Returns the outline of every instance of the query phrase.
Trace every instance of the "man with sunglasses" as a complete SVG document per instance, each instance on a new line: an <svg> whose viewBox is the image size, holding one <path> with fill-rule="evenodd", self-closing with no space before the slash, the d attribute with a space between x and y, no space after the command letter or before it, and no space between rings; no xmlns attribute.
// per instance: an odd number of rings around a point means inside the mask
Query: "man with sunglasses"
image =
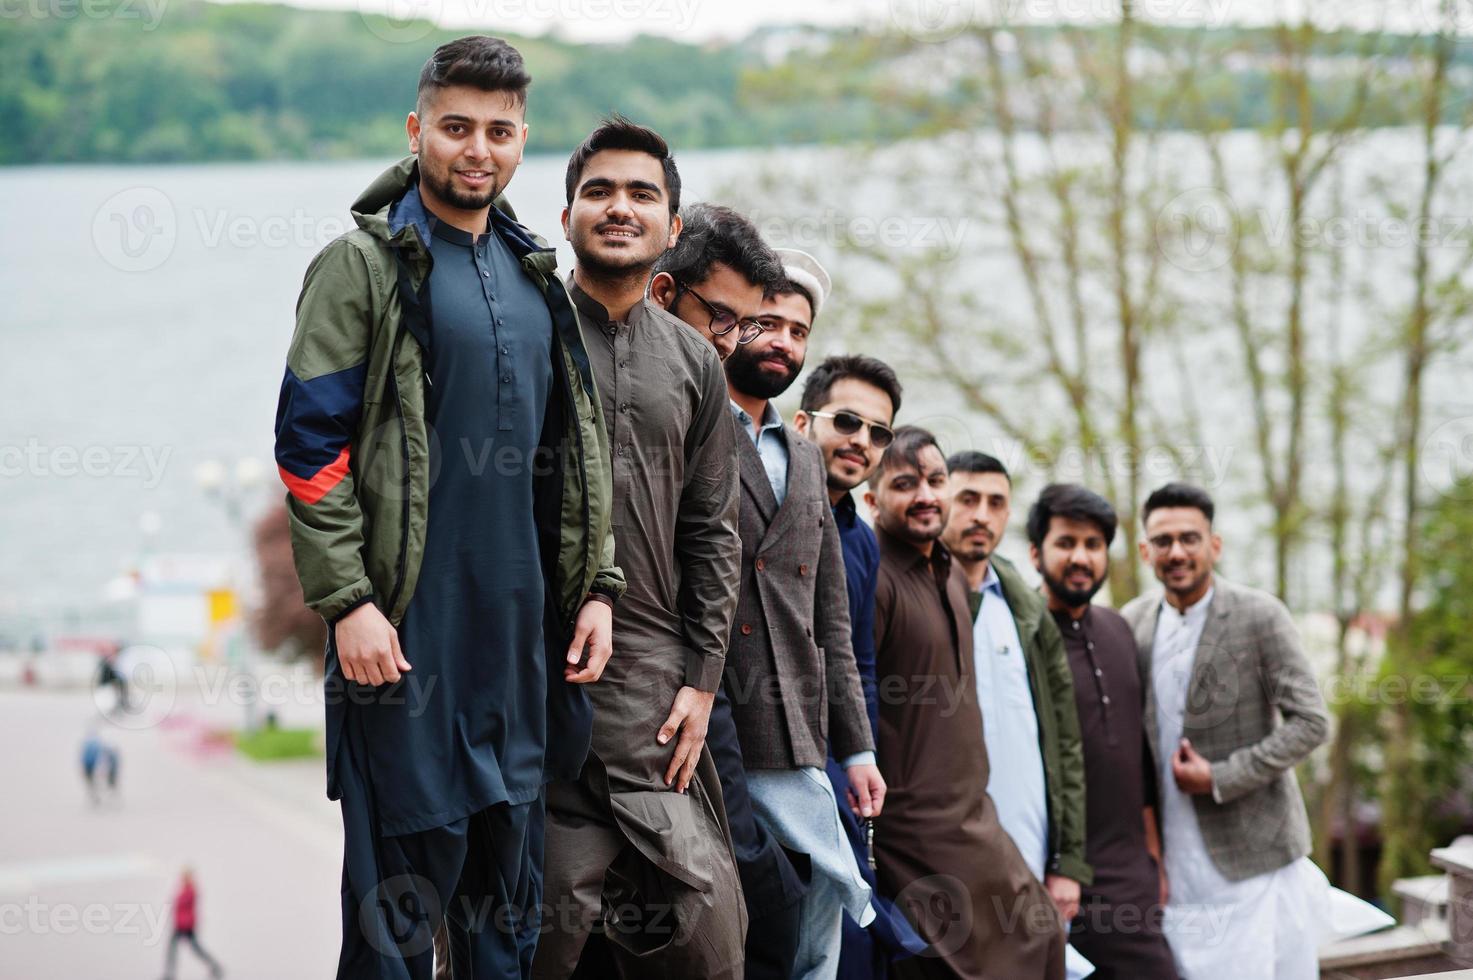
<svg viewBox="0 0 1473 980"><path fill-rule="evenodd" d="M1252 976L1282 980L1316 977L1318 970L1315 942L1328 901L1327 880L1307 856L1311 848L1310 826L1293 768L1325 740L1329 726L1324 702L1288 610L1277 597L1220 579L1214 571L1223 543L1213 529L1214 503L1204 489L1176 482L1155 490L1143 504L1140 554L1165 587L1132 600L1121 612L1135 634L1142 675L1146 734L1158 764L1162 847L1170 887L1163 928L1182 976L1197 980ZM1215 942L1203 942L1204 919L1210 914Z"/></svg>
<svg viewBox="0 0 1473 980"><path fill-rule="evenodd" d="M802 369L811 329L829 289L828 275L807 252L778 250L786 278L764 300L759 314L764 332L728 357L726 367L741 479L740 526L743 548L740 596L725 678L752 808L763 827L810 869L808 886L796 909L798 941L789 976L820 980L836 976L844 912L864 924L871 920L870 893L840 822L835 794L824 772L830 744L846 771L851 789L846 802L857 818L870 819L882 810L885 786L874 761L873 737L852 652L842 550L825 491L825 469L819 449L785 426L772 401L790 387ZM754 927L748 947L769 940ZM757 904L749 898L753 921L760 923Z"/></svg>
<svg viewBox="0 0 1473 980"><path fill-rule="evenodd" d="M782 265L748 220L733 209L705 202L687 206L681 213L684 228L678 242L657 261L649 292L654 302L692 327L713 345L723 362L741 345L750 344L764 329L756 316L767 290L782 280Z"/></svg>
<svg viewBox="0 0 1473 980"><path fill-rule="evenodd" d="M745 912L713 755L706 745L708 719L721 677L736 599L738 562L736 453L721 364L709 345L645 296L654 260L682 235L679 174L665 141L653 131L616 117L596 129L568 160L563 228L577 258L569 291L576 306L612 449L614 542L631 584L613 614L614 657L592 696L594 715L591 752L579 778L550 783L547 794L545 917L532 976L560 980L572 975L742 978Z"/></svg>
<svg viewBox="0 0 1473 980"><path fill-rule="evenodd" d="M859 518L851 491L869 478L894 438L893 423L901 401L902 387L893 369L880 360L862 355L839 355L826 358L810 374L804 386L800 410L794 414L793 428L820 448L826 472L827 493L843 553L854 659L864 693L871 733L878 739L878 708L875 671L875 592L880 562L879 544L871 527ZM926 945L888 895L881 895L870 863L869 822L846 805L852 788L845 769L830 753L825 767L839 805L837 810L862 874L869 885L875 917L867 926L845 913L837 975L845 980L880 980L890 975L890 961L919 953Z"/></svg>

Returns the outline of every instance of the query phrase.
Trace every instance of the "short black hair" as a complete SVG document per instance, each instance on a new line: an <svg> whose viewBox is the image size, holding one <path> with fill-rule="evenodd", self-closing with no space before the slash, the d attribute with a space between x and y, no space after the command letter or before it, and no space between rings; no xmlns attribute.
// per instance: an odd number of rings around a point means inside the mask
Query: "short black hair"
<svg viewBox="0 0 1473 980"><path fill-rule="evenodd" d="M933 433L919 426L907 425L896 428L894 441L887 447L874 471L869 478L869 485L872 489L878 487L884 474L891 469L904 465L920 471L919 454L926 446L934 447L941 453L940 447Z"/></svg>
<svg viewBox="0 0 1473 980"><path fill-rule="evenodd" d="M525 107L527 90L531 83L522 55L517 49L502 39L484 35L470 35L447 43L437 48L424 65L420 74L417 92L417 111L423 112L426 96L453 85L464 85L487 91L503 91L509 94L517 106Z"/></svg>
<svg viewBox="0 0 1473 980"><path fill-rule="evenodd" d="M682 232L675 246L664 253L654 266L655 273L669 273L679 286L690 286L703 282L709 277L712 263L729 265L752 284L760 286L769 294L786 276L780 259L764 241L755 226L745 217L729 207L700 202L681 209Z"/></svg>
<svg viewBox="0 0 1473 980"><path fill-rule="evenodd" d="M1119 520L1114 509L1105 498L1081 485L1073 484L1050 484L1043 489L1030 509L1027 520L1027 535L1031 544L1041 550L1055 516L1094 524L1104 537L1107 547L1113 542Z"/></svg>
<svg viewBox="0 0 1473 980"><path fill-rule="evenodd" d="M607 150L625 150L643 152L655 158L662 166L669 208L672 215L678 212L680 203L681 181L675 160L665 139L655 130L635 123L617 113L606 118L573 152L568 161L565 178L566 204L571 205L582 173L590 158L599 152Z"/></svg>
<svg viewBox="0 0 1473 980"><path fill-rule="evenodd" d="M803 388L800 408L807 413L817 410L829 401L831 390L839 381L851 378L869 384L885 393L892 403L892 416L898 415L901 403L902 387L894 370L886 363L876 358L864 355L835 355L824 359L809 375Z"/></svg>
<svg viewBox="0 0 1473 980"><path fill-rule="evenodd" d="M1011 477L1003 463L997 458L979 451L960 451L947 458L948 473L962 472L978 474L995 473L1003 475L1011 486Z"/></svg>
<svg viewBox="0 0 1473 980"><path fill-rule="evenodd" d="M1142 507L1141 519L1143 527L1153 510L1165 508L1184 507L1196 508L1202 512L1210 526L1214 520L1215 505L1210 495L1203 489L1195 485L1183 482L1171 482L1150 493Z"/></svg>

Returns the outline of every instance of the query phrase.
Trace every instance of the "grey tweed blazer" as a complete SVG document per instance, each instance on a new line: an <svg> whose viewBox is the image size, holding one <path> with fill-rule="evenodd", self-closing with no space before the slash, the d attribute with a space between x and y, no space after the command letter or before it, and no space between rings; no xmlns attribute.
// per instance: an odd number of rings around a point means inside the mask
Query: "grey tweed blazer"
<svg viewBox="0 0 1473 980"><path fill-rule="evenodd" d="M1298 632L1285 605L1272 595L1215 577L1215 589L1189 679L1184 735L1198 752L1212 762L1214 792L1192 797L1206 848L1223 876L1236 881L1277 869L1309 853L1312 839L1304 804L1293 769L1328 737L1328 716L1319 687L1300 646ZM1177 747L1160 745L1152 673L1152 649L1163 592L1159 589L1130 601L1122 610L1136 637L1145 704L1145 727L1156 760Z"/></svg>
<svg viewBox="0 0 1473 980"><path fill-rule="evenodd" d="M729 645L724 680L746 769L824 768L830 741L836 760L875 748L852 648L845 569L838 533L826 492L826 478L821 451L790 426L784 427L789 459L785 500L780 508L750 434L738 430L736 439L741 487L739 524L742 547L740 596Z"/></svg>

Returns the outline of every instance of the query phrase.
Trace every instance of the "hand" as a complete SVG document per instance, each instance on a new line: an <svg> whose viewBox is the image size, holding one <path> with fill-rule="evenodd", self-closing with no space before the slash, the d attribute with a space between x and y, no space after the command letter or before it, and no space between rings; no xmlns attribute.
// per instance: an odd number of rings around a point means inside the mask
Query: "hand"
<svg viewBox="0 0 1473 980"><path fill-rule="evenodd" d="M1184 793L1196 795L1211 793L1213 785L1211 763L1193 749L1189 740L1183 737L1177 751L1172 758L1172 771L1178 788Z"/></svg>
<svg viewBox="0 0 1473 980"><path fill-rule="evenodd" d="M715 697L715 692L703 692L689 686L683 686L677 693L669 716L658 731L657 740L663 746L679 733L679 739L665 775L665 783L681 793L685 792L693 775L705 741L709 719Z"/></svg>
<svg viewBox="0 0 1473 980"><path fill-rule="evenodd" d="M1081 895L1081 887L1079 882L1064 876L1055 874L1046 874L1044 881L1045 888L1066 925L1078 914Z"/></svg>
<svg viewBox="0 0 1473 980"><path fill-rule="evenodd" d="M605 602L594 599L584 603L576 618L573 638L568 649L564 678L568 683L585 684L598 681L612 653L612 608ZM587 661L581 670L577 667L587 646Z"/></svg>
<svg viewBox="0 0 1473 980"><path fill-rule="evenodd" d="M848 800L851 810L858 816L865 818L878 817L881 811L886 790L886 785L878 768L872 764L862 764L848 767L846 771L850 785Z"/></svg>
<svg viewBox="0 0 1473 980"><path fill-rule="evenodd" d="M413 669L400 650L397 632L374 603L368 602L356 608L339 620L334 627L338 661L346 678L357 683L376 686L399 681L403 672Z"/></svg>
<svg viewBox="0 0 1473 980"><path fill-rule="evenodd" d="M1158 881L1159 899L1160 903L1163 907L1167 905L1169 898L1169 884L1166 872L1164 867L1164 863L1158 863Z"/></svg>

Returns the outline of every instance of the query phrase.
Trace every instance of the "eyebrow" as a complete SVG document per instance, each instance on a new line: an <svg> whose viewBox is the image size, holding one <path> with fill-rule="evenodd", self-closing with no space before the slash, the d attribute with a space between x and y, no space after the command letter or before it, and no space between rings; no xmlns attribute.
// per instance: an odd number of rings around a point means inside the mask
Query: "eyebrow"
<svg viewBox="0 0 1473 980"><path fill-rule="evenodd" d="M589 188L614 188L620 186L620 182L606 177L590 177L580 186L580 191ZM661 186L652 182L640 179L633 179L622 182L623 186L638 190L646 190L662 195L664 191Z"/></svg>
<svg viewBox="0 0 1473 980"><path fill-rule="evenodd" d="M473 118L462 114L451 113L439 117L439 123L454 122L473 124L476 122ZM486 125L503 126L513 128L518 124L512 119L492 119Z"/></svg>

